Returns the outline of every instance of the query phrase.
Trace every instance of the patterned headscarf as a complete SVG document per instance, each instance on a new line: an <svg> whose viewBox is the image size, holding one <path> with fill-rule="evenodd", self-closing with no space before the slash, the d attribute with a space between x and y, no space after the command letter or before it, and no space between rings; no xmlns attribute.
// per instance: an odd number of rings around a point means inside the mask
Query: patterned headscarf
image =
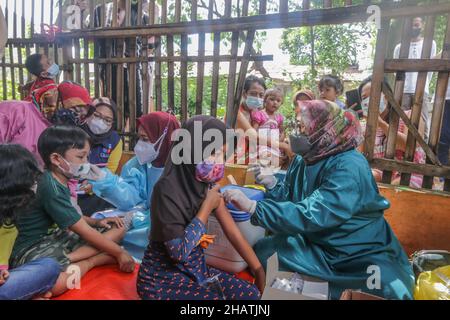
<svg viewBox="0 0 450 320"><path fill-rule="evenodd" d="M45 107L44 109L44 101L45 97L57 94L57 90L58 88L56 84L52 83L48 83L48 84L33 90L31 93L31 99L33 103L37 108L43 115L50 114L52 114L56 112L57 106L53 106Z"/></svg>
<svg viewBox="0 0 450 320"><path fill-rule="evenodd" d="M312 149L306 154L303 157L307 164L313 164L332 155L338 154L358 147L363 140L362 130L356 114L349 110L343 110L337 106L334 102L323 100L314 100L310 101L303 101L299 103L301 110L301 122L304 128L305 134L312 145Z"/></svg>

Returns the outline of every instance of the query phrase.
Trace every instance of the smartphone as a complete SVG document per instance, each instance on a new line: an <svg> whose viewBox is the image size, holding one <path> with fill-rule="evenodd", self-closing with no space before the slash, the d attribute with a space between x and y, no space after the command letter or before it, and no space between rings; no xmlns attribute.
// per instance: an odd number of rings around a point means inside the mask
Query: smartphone
<svg viewBox="0 0 450 320"><path fill-rule="evenodd" d="M347 108L351 108L356 111L360 109L361 108L360 103L361 105L361 100L360 98L358 89L354 89L346 92L346 104Z"/></svg>

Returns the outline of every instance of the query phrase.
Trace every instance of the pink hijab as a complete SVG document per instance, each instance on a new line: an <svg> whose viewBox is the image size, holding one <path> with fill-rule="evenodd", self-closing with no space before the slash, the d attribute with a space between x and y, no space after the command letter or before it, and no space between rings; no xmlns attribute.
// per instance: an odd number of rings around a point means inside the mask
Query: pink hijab
<svg viewBox="0 0 450 320"><path fill-rule="evenodd" d="M22 101L4 101L0 103L0 143L20 144L34 154L41 167L43 167L43 162L37 150L37 142L39 137L44 130L50 126L50 124L43 116L32 102Z"/></svg>

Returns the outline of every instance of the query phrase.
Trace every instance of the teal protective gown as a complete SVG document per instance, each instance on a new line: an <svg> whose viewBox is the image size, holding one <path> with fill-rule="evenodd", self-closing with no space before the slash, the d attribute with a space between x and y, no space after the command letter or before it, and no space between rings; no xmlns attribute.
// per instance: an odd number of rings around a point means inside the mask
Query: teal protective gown
<svg viewBox="0 0 450 320"><path fill-rule="evenodd" d="M319 278L329 282L331 299L338 299L343 290L348 289L358 290L390 299L412 299L414 280L413 272L406 255L393 232L383 216L384 210L389 209L390 203L380 195L367 161L359 152L352 150L325 159L313 165L307 165L299 155L294 159L286 174L284 181L279 181L275 187L267 192L265 200L258 202L255 213L252 217L252 223L264 227L273 234L261 240L255 246L255 250L261 262L265 264L268 258L277 252L281 269Z"/></svg>

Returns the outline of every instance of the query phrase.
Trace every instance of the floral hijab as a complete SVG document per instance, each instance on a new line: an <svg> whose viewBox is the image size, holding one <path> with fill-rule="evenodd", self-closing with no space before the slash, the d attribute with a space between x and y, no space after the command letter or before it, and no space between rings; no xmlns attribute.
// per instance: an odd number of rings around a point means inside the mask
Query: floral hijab
<svg viewBox="0 0 450 320"><path fill-rule="evenodd" d="M329 157L358 147L363 140L363 136L360 124L356 114L349 110L342 110L336 103L325 100L313 100L311 101L303 101L299 102L301 117L301 122L304 132L312 146L311 150L303 156L304 159L307 164L313 164L321 160Z"/></svg>

